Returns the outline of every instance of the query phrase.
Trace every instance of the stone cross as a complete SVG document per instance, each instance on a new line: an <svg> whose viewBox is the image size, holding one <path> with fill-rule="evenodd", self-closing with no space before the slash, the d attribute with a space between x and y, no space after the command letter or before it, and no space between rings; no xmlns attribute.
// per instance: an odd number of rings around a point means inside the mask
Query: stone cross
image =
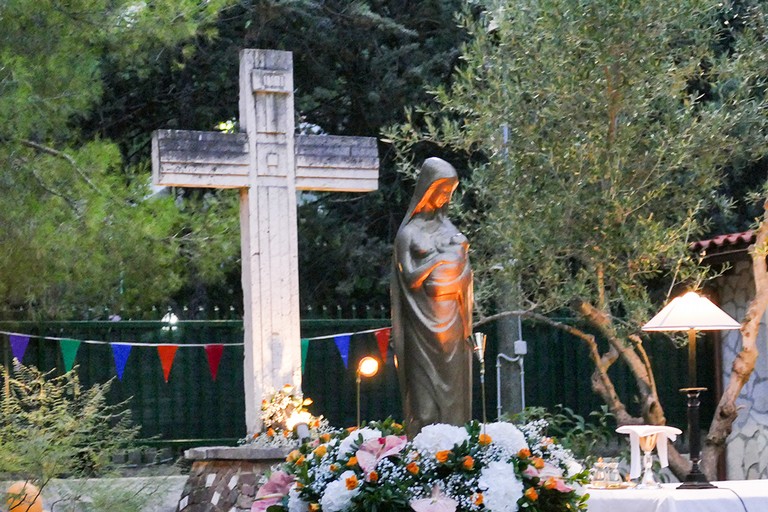
<svg viewBox="0 0 768 512"><path fill-rule="evenodd" d="M285 383L300 386L301 368L296 195L296 190L339 191L363 192L376 190L378 182L378 157L376 139L370 138L294 134L293 70L291 52L247 49L240 52L239 133L162 130L152 133L153 182L158 185L183 187L236 188L240 193L242 280L244 299L244 374L246 426L251 433L261 428L260 409L262 396L269 388L280 389Z"/></svg>

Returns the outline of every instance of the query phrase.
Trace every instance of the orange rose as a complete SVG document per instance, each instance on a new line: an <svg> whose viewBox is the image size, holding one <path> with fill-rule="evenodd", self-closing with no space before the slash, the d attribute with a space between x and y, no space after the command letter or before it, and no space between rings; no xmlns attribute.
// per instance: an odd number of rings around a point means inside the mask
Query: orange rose
<svg viewBox="0 0 768 512"><path fill-rule="evenodd" d="M548 490L549 490L553 489L557 487L557 483L554 477L550 477L543 483L543 487Z"/></svg>
<svg viewBox="0 0 768 512"><path fill-rule="evenodd" d="M320 440L325 443L329 442L331 438L331 436L329 433L325 433L319 436Z"/></svg>
<svg viewBox="0 0 768 512"><path fill-rule="evenodd" d="M462 461L462 467L466 470L470 471L470 470L474 469L474 459L470 456L465 456Z"/></svg>
<svg viewBox="0 0 768 512"><path fill-rule="evenodd" d="M290 463L294 462L300 458L301 454L298 450L294 449L296 450L291 451L286 458L286 462Z"/></svg>
<svg viewBox="0 0 768 512"><path fill-rule="evenodd" d="M323 444L322 444L313 450L313 453L316 457L321 458L327 453L327 445Z"/></svg>
<svg viewBox="0 0 768 512"><path fill-rule="evenodd" d="M353 490L357 487L358 481L356 475L353 475L345 479L345 483L347 490Z"/></svg>
<svg viewBox="0 0 768 512"><path fill-rule="evenodd" d="M529 449L527 448L522 448L518 453L518 457L521 458L529 458L531 455L531 453Z"/></svg>
<svg viewBox="0 0 768 512"><path fill-rule="evenodd" d="M542 458L538 457L534 457L532 461L534 466L536 469L540 469L544 468L545 464L545 462Z"/></svg>
<svg viewBox="0 0 768 512"><path fill-rule="evenodd" d="M301 455L295 462L296 465L299 466L303 465L305 461L305 456L303 455Z"/></svg>
<svg viewBox="0 0 768 512"><path fill-rule="evenodd" d="M310 512L319 512L320 508L320 505L317 503L310 503L308 508Z"/></svg>
<svg viewBox="0 0 768 512"><path fill-rule="evenodd" d="M525 491L524 496L531 501L536 501L538 498L538 494L534 487L530 487Z"/></svg>
<svg viewBox="0 0 768 512"><path fill-rule="evenodd" d="M350 458L346 465L348 467L352 467L358 464L358 461L356 457L354 456Z"/></svg>
<svg viewBox="0 0 768 512"><path fill-rule="evenodd" d="M418 474L420 470L418 465L414 462L410 462L406 467L406 470L411 473L411 474L416 475Z"/></svg>
<svg viewBox="0 0 768 512"><path fill-rule="evenodd" d="M267 431L266 433L269 438L270 436L270 438L275 436L275 432L274 429L270 427Z"/></svg>
<svg viewBox="0 0 768 512"><path fill-rule="evenodd" d="M438 452L437 452L435 456L437 461L440 463L445 463L448 459L450 454L450 450L443 450Z"/></svg>
<svg viewBox="0 0 768 512"><path fill-rule="evenodd" d="M481 493L476 493L473 497L473 503L475 506L479 506L483 504L483 494Z"/></svg>
<svg viewBox="0 0 768 512"><path fill-rule="evenodd" d="M492 442L492 438L488 435L484 433L480 433L478 440L478 443L483 446L485 446L491 443Z"/></svg>
<svg viewBox="0 0 768 512"><path fill-rule="evenodd" d="M332 463L329 468L331 472L337 472L339 468L338 464Z"/></svg>
<svg viewBox="0 0 768 512"><path fill-rule="evenodd" d="M378 473L375 471L371 471L368 475L368 481L374 483L375 483L378 481L379 477Z"/></svg>
<svg viewBox="0 0 768 512"><path fill-rule="evenodd" d="M292 435L292 431L290 430L284 430L283 432L283 436L286 438L290 437Z"/></svg>

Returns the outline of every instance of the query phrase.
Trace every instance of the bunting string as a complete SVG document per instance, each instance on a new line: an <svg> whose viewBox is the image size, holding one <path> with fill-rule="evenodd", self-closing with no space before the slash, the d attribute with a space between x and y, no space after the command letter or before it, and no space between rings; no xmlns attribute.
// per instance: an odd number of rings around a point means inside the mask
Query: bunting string
<svg viewBox="0 0 768 512"><path fill-rule="evenodd" d="M164 381L168 382L176 352L180 348L204 348L212 379L216 380L220 361L225 347L232 346L244 346L244 343L155 343L128 341L79 340L70 338L25 334L0 330L0 334L8 335L14 358L21 361L31 338L48 340L59 342L66 371L72 370L80 344L105 345L111 346L118 380L122 380L124 370L132 347L152 347L156 349L162 366ZM351 332L305 338L301 338L301 369L304 373L310 341L333 339L345 367L348 367L351 336L374 333L381 357L386 363L392 327L384 327Z"/></svg>

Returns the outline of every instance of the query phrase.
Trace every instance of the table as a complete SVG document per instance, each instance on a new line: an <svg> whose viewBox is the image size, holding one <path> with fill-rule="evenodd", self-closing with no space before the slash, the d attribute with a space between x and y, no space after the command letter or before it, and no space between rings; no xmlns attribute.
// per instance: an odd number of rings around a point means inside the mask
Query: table
<svg viewBox="0 0 768 512"><path fill-rule="evenodd" d="M590 496L587 503L589 512L768 512L768 480L744 480L712 482L719 488L713 489L675 489L680 484L663 484L661 489L652 490L628 488L611 490L603 489L586 489Z"/></svg>

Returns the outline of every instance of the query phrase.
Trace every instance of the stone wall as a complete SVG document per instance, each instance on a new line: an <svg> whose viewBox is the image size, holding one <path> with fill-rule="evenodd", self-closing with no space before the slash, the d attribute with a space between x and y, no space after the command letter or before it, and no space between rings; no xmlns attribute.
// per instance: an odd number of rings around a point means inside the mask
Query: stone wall
<svg viewBox="0 0 768 512"><path fill-rule="evenodd" d="M272 467L285 460L287 450L261 450L245 447L232 448L225 447L189 449L184 456L193 461L192 468L182 491L176 512L250 512L261 479Z"/></svg>
<svg viewBox="0 0 768 512"><path fill-rule="evenodd" d="M737 405L740 409L731 434L727 440L726 467L727 479L753 479L768 478L768 338L766 334L766 321L765 316L761 323L757 344L759 355L754 371L737 400ZM745 260L734 263L733 269L716 281L719 293L720 307L738 321L742 321L748 305L754 294L754 287L750 262ZM741 348L741 337L738 330L723 331L722 356L722 377L724 387L728 382L733 361Z"/></svg>

